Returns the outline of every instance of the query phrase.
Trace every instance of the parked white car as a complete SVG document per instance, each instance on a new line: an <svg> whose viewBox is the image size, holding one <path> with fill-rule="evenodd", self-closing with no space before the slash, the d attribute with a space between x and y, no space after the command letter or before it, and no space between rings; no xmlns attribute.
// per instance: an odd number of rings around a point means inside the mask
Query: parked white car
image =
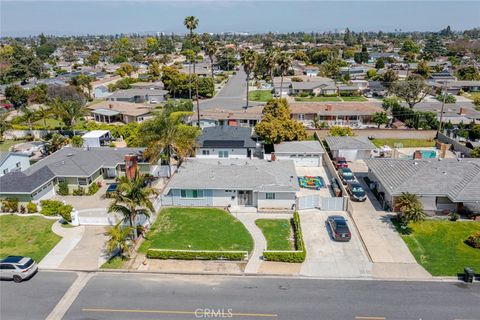
<svg viewBox="0 0 480 320"><path fill-rule="evenodd" d="M5 279L12 280L18 283L33 276L37 272L38 268L37 264L32 259L28 257L16 256L9 256L4 259L0 261L0 278Z"/></svg>

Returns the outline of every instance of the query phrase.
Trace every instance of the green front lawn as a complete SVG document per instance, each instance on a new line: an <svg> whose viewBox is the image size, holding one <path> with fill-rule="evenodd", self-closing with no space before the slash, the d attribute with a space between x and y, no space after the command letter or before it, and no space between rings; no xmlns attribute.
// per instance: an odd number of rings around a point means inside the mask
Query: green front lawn
<svg viewBox="0 0 480 320"><path fill-rule="evenodd" d="M343 97L344 96L340 97L344 102L364 102L368 101L368 99L362 96L347 96Z"/></svg>
<svg viewBox="0 0 480 320"><path fill-rule="evenodd" d="M248 95L249 99L249 100L254 101L266 102L274 98L273 97L271 90L253 90L255 91L250 91Z"/></svg>
<svg viewBox="0 0 480 320"><path fill-rule="evenodd" d="M260 228L267 241L267 250L277 250L284 251L295 250L292 237L293 231L291 227L290 221L287 219L259 219L255 221L256 225Z"/></svg>
<svg viewBox="0 0 480 320"><path fill-rule="evenodd" d="M122 260L119 256L115 256L103 264L100 268L103 269L122 269L126 268L124 266L127 261L126 260Z"/></svg>
<svg viewBox="0 0 480 320"><path fill-rule="evenodd" d="M146 239L138 251L146 253L149 248L164 249L189 250L210 250L233 251L251 251L253 247L253 241L251 236L243 224L227 212L219 209L209 208L166 208L160 212L155 222L147 234Z"/></svg>
<svg viewBox="0 0 480 320"><path fill-rule="evenodd" d="M402 143L404 148L425 147L435 147L435 141L433 140L417 139L373 139L372 142L375 146L380 147L386 145L387 145L393 148L396 143Z"/></svg>
<svg viewBox="0 0 480 320"><path fill-rule="evenodd" d="M435 276L455 276L459 273L463 273L464 266L472 267L477 273L480 268L480 249L473 248L465 244L464 241L471 233L480 231L480 222L460 222L427 220L422 222L408 224L412 232L407 235L402 235L403 239L418 262L429 272Z"/></svg>
<svg viewBox="0 0 480 320"><path fill-rule="evenodd" d="M26 140L5 140L1 142L0 143L0 151L3 152L8 152L10 147L14 145L26 142Z"/></svg>
<svg viewBox="0 0 480 320"><path fill-rule="evenodd" d="M28 256L35 260L38 264L46 254L60 241L61 237L53 233L51 228L55 220L48 220L44 218L35 216L31 217L21 217L13 215L0 216L0 258L10 255Z"/></svg>
<svg viewBox="0 0 480 320"><path fill-rule="evenodd" d="M339 97L335 96L330 97L326 96L318 96L314 97L295 97L295 101L298 102L342 102L342 101Z"/></svg>

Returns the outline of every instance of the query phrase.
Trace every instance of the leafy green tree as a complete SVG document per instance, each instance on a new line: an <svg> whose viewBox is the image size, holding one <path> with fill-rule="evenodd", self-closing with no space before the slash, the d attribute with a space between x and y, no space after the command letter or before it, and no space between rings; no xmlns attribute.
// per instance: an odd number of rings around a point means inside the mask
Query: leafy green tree
<svg viewBox="0 0 480 320"><path fill-rule="evenodd" d="M471 151L470 156L472 158L480 158L480 147L476 147Z"/></svg>
<svg viewBox="0 0 480 320"><path fill-rule="evenodd" d="M428 65L427 61L423 60L420 60L417 65L417 70L416 68L415 73L423 77L423 78L427 78L430 76L431 72L430 68Z"/></svg>
<svg viewBox="0 0 480 320"><path fill-rule="evenodd" d="M23 45L17 42L14 42L5 49L2 49L2 71L0 75L0 83L5 84L11 83L15 81L20 81L25 80L31 77L40 77L42 70L42 64L39 58L34 53L32 49L27 48Z"/></svg>
<svg viewBox="0 0 480 320"><path fill-rule="evenodd" d="M436 99L439 101L443 102L445 98L445 103L455 103L456 101L456 97L450 94L446 94L446 97L444 93L441 94L437 95Z"/></svg>
<svg viewBox="0 0 480 320"><path fill-rule="evenodd" d="M332 126L329 131L329 135L332 136L355 136L355 134L352 129L353 128L348 127L338 126Z"/></svg>
<svg viewBox="0 0 480 320"><path fill-rule="evenodd" d="M301 123L295 120L290 118L290 109L286 100L287 99L275 99L269 101L263 109L263 120L255 126L255 131L260 138L264 140L268 144L275 144L283 141L302 140L306 139L307 135L305 129Z"/></svg>
<svg viewBox="0 0 480 320"><path fill-rule="evenodd" d="M354 54L354 58L355 62L360 64L363 63L367 63L369 59L369 56L366 45L362 46L362 50L361 52L357 52Z"/></svg>
<svg viewBox="0 0 480 320"><path fill-rule="evenodd" d="M47 95L48 85L42 83L28 90L28 102L31 103L43 104L47 102Z"/></svg>
<svg viewBox="0 0 480 320"><path fill-rule="evenodd" d="M136 68L129 63L122 63L121 65L116 71L117 74L123 77L127 76L131 77L132 73L136 71Z"/></svg>
<svg viewBox="0 0 480 320"><path fill-rule="evenodd" d="M406 222L414 221L415 222L419 221L424 220L425 214L423 211L421 202L415 194L407 192L403 192L400 196L395 198L394 208L400 212L400 217Z"/></svg>
<svg viewBox="0 0 480 320"><path fill-rule="evenodd" d="M238 61L236 58L235 50L232 48L221 48L216 55L217 66L221 69L224 70L229 71L233 70L238 63Z"/></svg>
<svg viewBox="0 0 480 320"><path fill-rule="evenodd" d="M68 144L69 140L69 139L62 135L58 133L54 133L51 138L47 143L46 147L49 154L53 153L60 149L64 146Z"/></svg>
<svg viewBox="0 0 480 320"><path fill-rule="evenodd" d="M458 69L457 71L457 75L460 80L480 80L480 74L478 70L474 65L469 65L471 66L466 66Z"/></svg>
<svg viewBox="0 0 480 320"><path fill-rule="evenodd" d="M386 72L381 75L380 80L381 81L383 86L388 89L398 80L398 74L392 69L388 69Z"/></svg>
<svg viewBox="0 0 480 320"><path fill-rule="evenodd" d="M52 111L50 107L43 105L37 109L36 113L39 120L43 120L44 128L44 129L48 129L47 123L46 120L51 117Z"/></svg>
<svg viewBox="0 0 480 320"><path fill-rule="evenodd" d="M117 190L111 195L112 201L108 209L108 213L118 213L122 214L124 222L128 222L133 229L133 239L136 240L138 236L137 227L138 217L142 216L149 218L154 212L154 208L150 198L158 193L156 190L150 187L145 187L145 176L141 175L138 170L132 180L131 180L125 176L121 176L117 185Z"/></svg>
<svg viewBox="0 0 480 320"><path fill-rule="evenodd" d="M161 70L160 65L158 61L152 61L150 64L147 72L150 78L150 79L155 80L159 79L159 78L161 75Z"/></svg>
<svg viewBox="0 0 480 320"><path fill-rule="evenodd" d="M438 35L434 34L427 38L422 54L423 58L427 60L432 60L439 56L445 55L447 52L440 37Z"/></svg>
<svg viewBox="0 0 480 320"><path fill-rule="evenodd" d="M81 119L88 114L88 110L82 105L75 101L68 100L64 101L57 100L53 101L53 110L58 117L68 126L72 129L74 137L75 135L75 126L77 121Z"/></svg>
<svg viewBox="0 0 480 320"><path fill-rule="evenodd" d="M392 110L396 108L400 108L401 106L401 105L397 97L389 97L382 100L382 108L386 111Z"/></svg>
<svg viewBox="0 0 480 320"><path fill-rule="evenodd" d="M148 37L146 40L146 51L147 55L153 55L157 53L159 48L159 44L157 39L153 37Z"/></svg>
<svg viewBox="0 0 480 320"><path fill-rule="evenodd" d="M88 97L88 99L91 99L92 84L91 84L95 79L96 78L83 74L79 74L71 79L70 84L75 87L77 87L80 91L85 92L86 90Z"/></svg>
<svg viewBox="0 0 480 320"><path fill-rule="evenodd" d="M400 51L401 54L413 53L416 54L420 52L420 48L411 38L407 38L404 42Z"/></svg>
<svg viewBox="0 0 480 320"><path fill-rule="evenodd" d="M56 49L56 45L50 41L45 37L46 36L42 34L39 36L40 40L40 44L35 49L37 58L38 57L44 61L50 58L50 57Z"/></svg>
<svg viewBox="0 0 480 320"><path fill-rule="evenodd" d="M131 227L123 226L121 221L114 225L115 226L108 227L106 234L108 238L106 245L107 252L110 254L114 254L124 260L130 259L130 253L132 233L134 229Z"/></svg>
<svg viewBox="0 0 480 320"><path fill-rule="evenodd" d="M423 100L430 92L429 88L422 77L418 75L411 75L404 81L400 81L393 83L389 90L398 97L403 99L412 109L415 105Z"/></svg>
<svg viewBox="0 0 480 320"><path fill-rule="evenodd" d="M80 136L73 136L71 140L72 147L76 147L77 148L83 147L84 141L84 139Z"/></svg>
<svg viewBox="0 0 480 320"><path fill-rule="evenodd" d="M37 115L35 111L30 108L26 106L21 108L22 114L21 118L23 122L27 123L28 126L30 131L34 130L33 129L33 121L34 123L37 119Z"/></svg>
<svg viewBox="0 0 480 320"><path fill-rule="evenodd" d="M379 129L381 125L386 124L387 124L389 120L386 112L377 112L372 115L372 121L377 125Z"/></svg>
<svg viewBox="0 0 480 320"><path fill-rule="evenodd" d="M12 85L5 88L5 96L8 101L13 104L14 108L19 108L26 107L28 102L28 92L18 85Z"/></svg>
<svg viewBox="0 0 480 320"><path fill-rule="evenodd" d="M86 61L86 65L94 67L96 67L99 62L100 58L100 53L97 51L92 51L87 57L85 63Z"/></svg>
<svg viewBox="0 0 480 320"><path fill-rule="evenodd" d="M250 49L244 49L240 54L240 59L246 74L246 107L247 109L249 106L249 100L248 96L249 90L249 85L250 75L253 71L254 70L257 63L258 57L257 53Z"/></svg>

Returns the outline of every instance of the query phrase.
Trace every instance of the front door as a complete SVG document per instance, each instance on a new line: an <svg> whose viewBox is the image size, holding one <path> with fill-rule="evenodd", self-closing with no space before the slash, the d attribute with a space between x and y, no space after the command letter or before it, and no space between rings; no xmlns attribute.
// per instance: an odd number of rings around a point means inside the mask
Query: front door
<svg viewBox="0 0 480 320"><path fill-rule="evenodd" d="M245 206L252 205L252 191L250 190L240 190L239 189L237 199L238 197L238 205L243 205Z"/></svg>

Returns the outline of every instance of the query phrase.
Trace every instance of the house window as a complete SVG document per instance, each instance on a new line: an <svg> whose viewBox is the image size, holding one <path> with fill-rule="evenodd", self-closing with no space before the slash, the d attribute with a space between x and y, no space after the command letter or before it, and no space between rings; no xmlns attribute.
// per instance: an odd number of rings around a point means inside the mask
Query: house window
<svg viewBox="0 0 480 320"><path fill-rule="evenodd" d="M202 150L202 154L205 155L210 155L210 150Z"/></svg>
<svg viewBox="0 0 480 320"><path fill-rule="evenodd" d="M269 200L275 200L275 193L273 193L267 192L266 195L266 199Z"/></svg>
<svg viewBox="0 0 480 320"><path fill-rule="evenodd" d="M229 156L229 154L227 150L220 150L218 153L219 158L228 158Z"/></svg>
<svg viewBox="0 0 480 320"><path fill-rule="evenodd" d="M8 172L8 168L3 170L3 174L5 174L5 176Z"/></svg>
<svg viewBox="0 0 480 320"><path fill-rule="evenodd" d="M202 198L204 197L203 190L189 189L182 189L181 192L181 198Z"/></svg>
<svg viewBox="0 0 480 320"><path fill-rule="evenodd" d="M83 185L83 186L87 185L87 178L77 178L78 182L79 185Z"/></svg>
<svg viewBox="0 0 480 320"><path fill-rule="evenodd" d="M57 179L58 183L65 182L66 182L66 178L64 177L58 177Z"/></svg>
<svg viewBox="0 0 480 320"><path fill-rule="evenodd" d="M304 114L299 114L299 120L302 121L304 120L305 116Z"/></svg>
<svg viewBox="0 0 480 320"><path fill-rule="evenodd" d="M21 166L21 162L17 162L16 165L17 168L20 168Z"/></svg>

